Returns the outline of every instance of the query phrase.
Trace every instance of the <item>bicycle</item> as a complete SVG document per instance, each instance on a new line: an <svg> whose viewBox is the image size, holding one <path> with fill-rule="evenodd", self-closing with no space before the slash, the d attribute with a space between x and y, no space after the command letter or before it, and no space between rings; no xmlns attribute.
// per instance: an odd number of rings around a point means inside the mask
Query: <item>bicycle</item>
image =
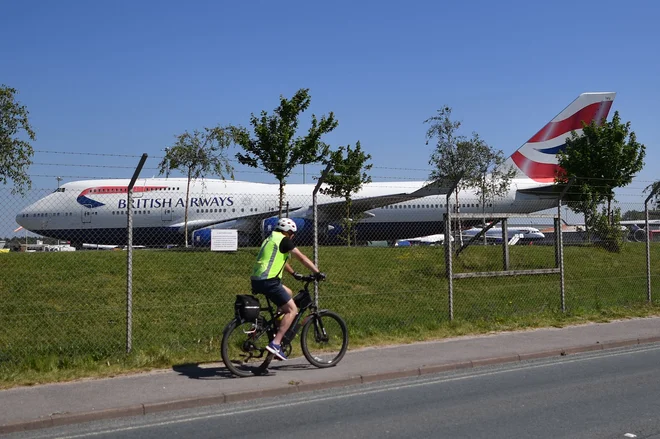
<svg viewBox="0 0 660 439"><path fill-rule="evenodd" d="M225 365L235 376L242 377L267 374L269 365L275 356L265 349L269 342L273 340L277 332L282 313L277 310L266 296L267 306L262 307L258 298L253 295L237 295L235 306L235 317L224 328L221 347L221 356ZM324 309L317 309L309 292L309 284L316 279L313 275L303 276L304 288L293 298L298 308L298 312L293 322L280 343L287 357L291 354L293 341L299 331L302 352L308 362L319 368L333 367L343 358L348 346L348 333L345 321L337 313Z"/></svg>

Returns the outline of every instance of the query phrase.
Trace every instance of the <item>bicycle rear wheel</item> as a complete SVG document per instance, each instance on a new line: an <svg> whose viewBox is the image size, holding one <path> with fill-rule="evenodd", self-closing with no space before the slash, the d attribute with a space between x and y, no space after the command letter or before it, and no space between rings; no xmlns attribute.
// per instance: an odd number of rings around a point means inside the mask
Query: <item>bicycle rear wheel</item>
<svg viewBox="0 0 660 439"><path fill-rule="evenodd" d="M221 346L221 357L226 367L235 375L241 377L245 377L264 373L272 359L272 355L266 349L271 337L264 329L250 322L241 322L240 320L234 319L224 328Z"/></svg>
<svg viewBox="0 0 660 439"><path fill-rule="evenodd" d="M310 319L305 323L301 333L301 347L304 355L309 362L316 367L323 368L334 366L342 359L347 350L348 344L348 333L346 324L342 318L337 314L331 311L322 311L317 314L312 315Z"/></svg>

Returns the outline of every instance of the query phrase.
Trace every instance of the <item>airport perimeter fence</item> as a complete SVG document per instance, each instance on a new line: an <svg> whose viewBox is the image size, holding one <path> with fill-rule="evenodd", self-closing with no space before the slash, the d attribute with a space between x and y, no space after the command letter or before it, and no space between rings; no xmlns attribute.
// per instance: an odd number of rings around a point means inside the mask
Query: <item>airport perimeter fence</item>
<svg viewBox="0 0 660 439"><path fill-rule="evenodd" d="M0 222L6 229L5 252L0 253L0 362L33 362L42 357L58 357L62 361L79 356L100 360L125 354L127 341L127 250L112 246L126 237L127 210L126 193L114 187L100 187L79 191L64 204L61 190L31 190L25 198L0 189ZM232 318L235 295L249 293L251 270L263 236L272 229L278 210L277 198L258 192L231 195L208 192L189 201L189 228L219 223L237 232L237 250L210 250L213 231L202 229L190 234L187 249L182 238L185 189L175 182L169 187L147 188L139 191L132 208L135 246L132 256L132 351L142 354L217 359L223 326ZM353 345L404 337L417 339L442 333L449 325L448 284L446 275L442 220L446 208L444 195L406 201L396 199L380 202L358 221L346 221L345 205L335 198L336 206L319 205L319 267L329 276L319 287L319 306L336 311L346 319ZM656 286L651 305L660 305L660 232L638 233L639 225L628 224L619 253L607 250L608 241L581 228L580 216L563 206L566 314L591 316L648 306L647 282ZM541 317L556 318L562 314L558 274L454 280L453 318L479 328L533 324ZM510 270L556 268L553 224L513 218L508 221L510 246ZM502 270L502 252L496 232L478 240L453 259L455 272ZM294 240L311 259L313 236L310 195L287 196L284 215L294 218L300 230ZM643 220L643 207L638 203L618 206L627 218ZM476 200L460 200L461 212L490 210L490 202L484 207ZM461 223L462 234L453 237L455 245L470 239L470 228L480 223ZM646 236L650 236L651 278L646 273ZM527 236L517 226L535 227L540 233ZM297 281L285 274L284 283L296 290ZM540 206L521 204L515 208L534 211ZM295 260L292 265L300 272L307 271ZM32 230L18 229L17 220ZM51 193L51 197L22 210ZM239 215L241 221L224 223Z"/></svg>

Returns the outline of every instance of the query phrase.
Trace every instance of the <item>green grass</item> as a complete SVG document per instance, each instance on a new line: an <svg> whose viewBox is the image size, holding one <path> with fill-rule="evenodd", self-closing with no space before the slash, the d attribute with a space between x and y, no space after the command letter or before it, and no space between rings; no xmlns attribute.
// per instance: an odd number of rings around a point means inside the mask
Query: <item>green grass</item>
<svg viewBox="0 0 660 439"><path fill-rule="evenodd" d="M126 355L126 252L18 253L0 255L0 320L4 329L0 332L0 388L93 376L104 376L176 364L219 360L219 344L223 327L232 318L234 295L249 292L249 274L257 249L242 249L235 253L141 250L133 253L133 321L132 354ZM403 343L462 335L653 315L658 314L660 301L646 304L645 245L629 243L616 255L595 247L566 247L565 252L566 312L562 312L558 275L517 276L455 280L453 302L454 321L450 321L443 247L375 248L320 248L321 267L329 276L320 289L320 306L338 312L348 322L351 348L378 344ZM503 264L500 246L474 246L455 259L455 272L500 270ZM550 268L554 266L554 248L540 246L516 246L510 248L511 269ZM652 276L656 286L660 277L660 246L652 246ZM295 280L285 277L285 284L297 288ZM312 249L303 248L309 256Z"/></svg>

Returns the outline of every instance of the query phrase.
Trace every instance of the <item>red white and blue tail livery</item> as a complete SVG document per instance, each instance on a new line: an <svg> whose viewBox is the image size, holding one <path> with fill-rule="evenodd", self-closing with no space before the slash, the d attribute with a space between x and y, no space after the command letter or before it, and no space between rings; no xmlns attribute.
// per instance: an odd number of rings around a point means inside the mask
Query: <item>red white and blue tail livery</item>
<svg viewBox="0 0 660 439"><path fill-rule="evenodd" d="M575 130L578 134L582 133L582 123L589 124L593 121L600 123L606 119L616 94L615 92L601 92L597 93L583 93L533 136L507 160L507 165L513 166L517 170L520 177L525 176L539 183L552 183L559 168L558 164L557 153L565 148L566 139L570 136L571 131Z"/></svg>

